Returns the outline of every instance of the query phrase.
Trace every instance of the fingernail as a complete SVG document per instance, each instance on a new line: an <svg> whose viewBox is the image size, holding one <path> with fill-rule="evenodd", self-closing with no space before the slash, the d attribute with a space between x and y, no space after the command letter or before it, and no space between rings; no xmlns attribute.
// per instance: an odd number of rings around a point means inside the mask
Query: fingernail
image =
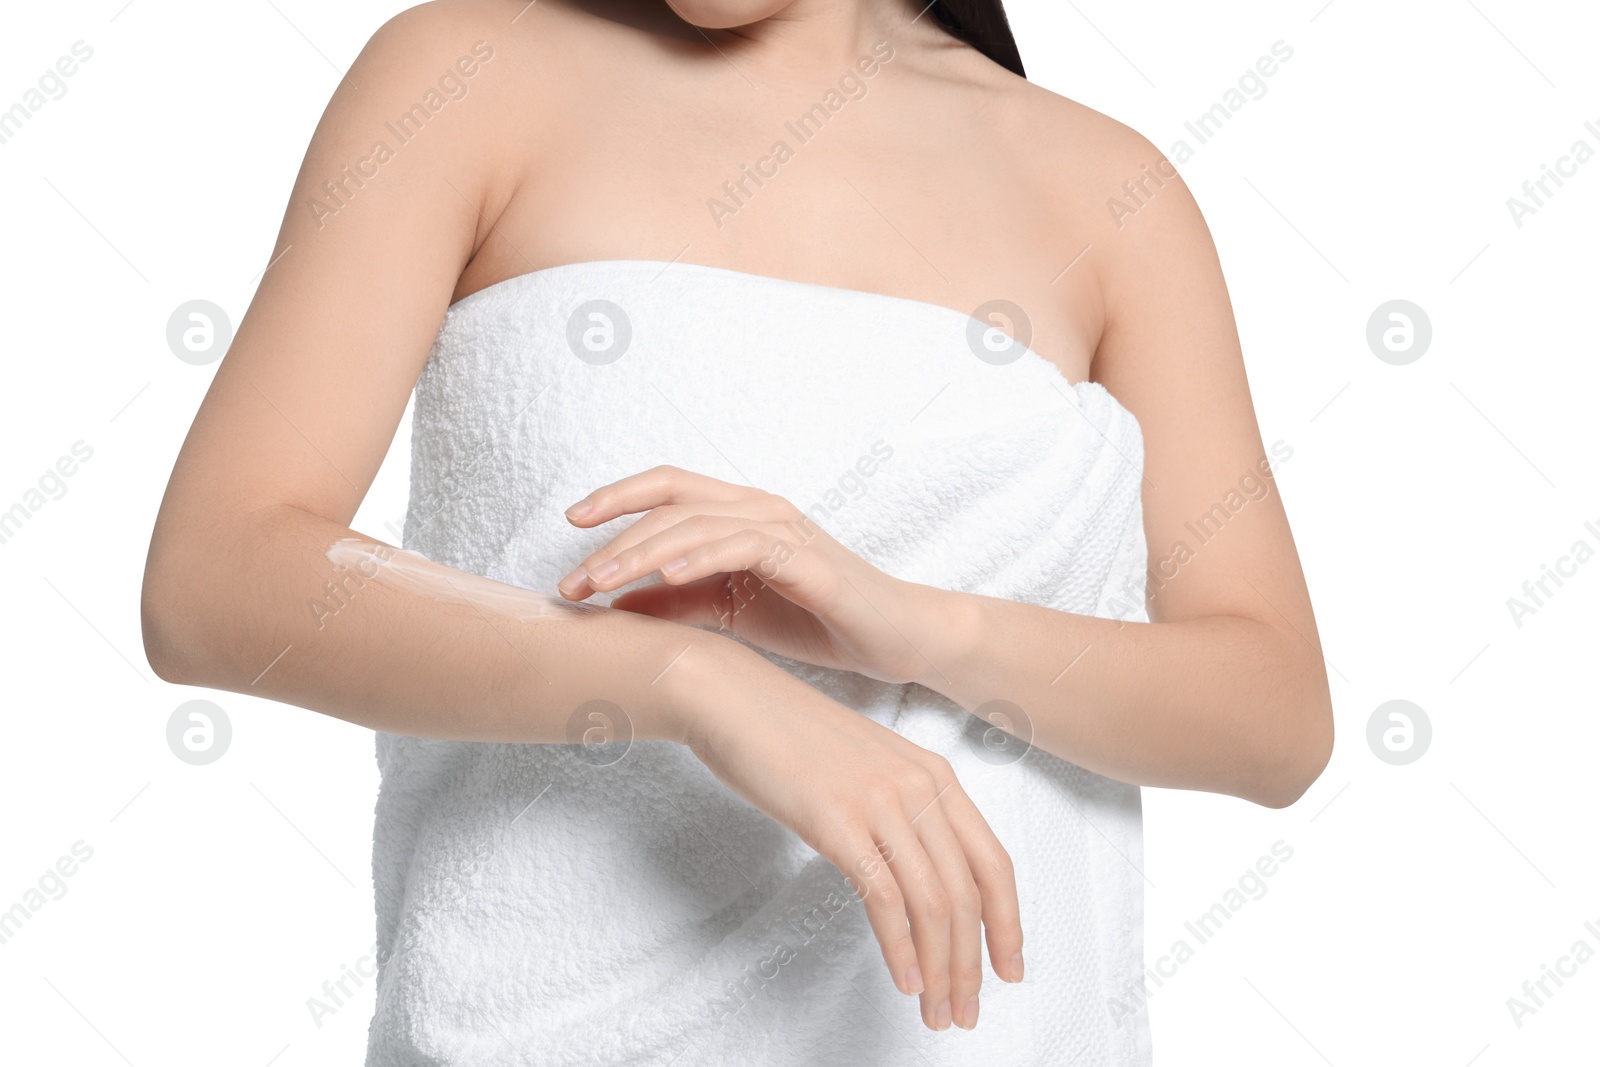
<svg viewBox="0 0 1600 1067"><path fill-rule="evenodd" d="M662 564L660 569L663 574L672 574L682 570L688 566L688 560L684 557L680 557L668 561Z"/></svg>
<svg viewBox="0 0 1600 1067"><path fill-rule="evenodd" d="M967 1002L962 1012L962 1020L960 1024L964 1029L971 1030L975 1028L979 1012L979 998L975 996Z"/></svg>
<svg viewBox="0 0 1600 1067"><path fill-rule="evenodd" d="M1024 970L1023 955L1019 952L1011 956L1009 970L1010 974L1007 980L1011 982L1019 982L1023 979Z"/></svg>
<svg viewBox="0 0 1600 1067"><path fill-rule="evenodd" d="M587 500L582 500L569 507L565 514L570 519L579 519L589 512L593 509L593 504Z"/></svg>
<svg viewBox="0 0 1600 1067"><path fill-rule="evenodd" d="M912 994L921 994L924 990L923 980L918 966L914 963L906 973L907 993Z"/></svg>
<svg viewBox="0 0 1600 1067"><path fill-rule="evenodd" d="M951 1023L951 1013L949 1001L941 1001L936 1010L935 1023L935 1029L941 1031L948 1029Z"/></svg>
<svg viewBox="0 0 1600 1067"><path fill-rule="evenodd" d="M592 578L597 581L605 581L615 574L620 570L620 565L615 559L602 562L591 569L589 573Z"/></svg>

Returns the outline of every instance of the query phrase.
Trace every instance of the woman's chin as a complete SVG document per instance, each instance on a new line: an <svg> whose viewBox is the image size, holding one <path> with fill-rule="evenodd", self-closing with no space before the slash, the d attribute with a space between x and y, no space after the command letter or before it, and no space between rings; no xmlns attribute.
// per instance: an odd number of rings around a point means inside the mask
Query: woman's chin
<svg viewBox="0 0 1600 1067"><path fill-rule="evenodd" d="M668 6L685 22L703 29L725 29L748 25L770 17L789 6L792 0L667 0Z"/></svg>

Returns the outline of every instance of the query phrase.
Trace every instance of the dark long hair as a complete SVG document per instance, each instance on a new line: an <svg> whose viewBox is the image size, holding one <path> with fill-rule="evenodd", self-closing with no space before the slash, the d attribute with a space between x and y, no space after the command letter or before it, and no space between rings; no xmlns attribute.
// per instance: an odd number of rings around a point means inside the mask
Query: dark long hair
<svg viewBox="0 0 1600 1067"><path fill-rule="evenodd" d="M1018 48L1003 8L1002 0L933 0L932 11L938 21L949 33L972 46L990 59L1021 77L1026 77Z"/></svg>

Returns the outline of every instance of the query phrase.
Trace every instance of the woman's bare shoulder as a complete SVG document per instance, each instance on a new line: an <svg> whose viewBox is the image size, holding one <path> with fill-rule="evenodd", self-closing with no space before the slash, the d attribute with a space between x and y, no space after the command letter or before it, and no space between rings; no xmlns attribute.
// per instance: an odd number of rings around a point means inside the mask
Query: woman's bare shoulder
<svg viewBox="0 0 1600 1067"><path fill-rule="evenodd" d="M398 12L374 30L352 69L352 78L363 67L384 77L432 80L452 66L461 77L477 77L463 72L474 66L492 70L494 83L502 87L523 88L541 74L570 74L575 64L595 62L599 35L598 20L555 0L431 0ZM468 60L456 63L463 56L478 57L476 65Z"/></svg>
<svg viewBox="0 0 1600 1067"><path fill-rule="evenodd" d="M424 50L431 43L467 32L508 45L514 41L525 45L539 38L537 30L558 27L573 20L551 19L551 12L561 13L564 9L557 3L528 3L524 0L429 0L397 12L378 27L370 38L398 55L407 50Z"/></svg>
<svg viewBox="0 0 1600 1067"><path fill-rule="evenodd" d="M1027 150L1037 154L1039 165L1069 180L1087 181L1100 186L1114 179L1113 186L1138 174L1142 164L1154 165L1163 158L1163 153L1137 129L1083 103L1036 84L1018 79L1010 89L1010 110L1019 129L1028 131Z"/></svg>
<svg viewBox="0 0 1600 1067"><path fill-rule="evenodd" d="M1057 225L1094 251L1085 258L1105 291L1137 276L1153 258L1191 255L1205 261L1215 255L1201 210L1174 163L1151 140L1134 127L1082 103L1028 83L1013 89L1018 128L1013 135L1041 187L1050 191ZM1114 292L1105 292L1107 307L1114 303Z"/></svg>

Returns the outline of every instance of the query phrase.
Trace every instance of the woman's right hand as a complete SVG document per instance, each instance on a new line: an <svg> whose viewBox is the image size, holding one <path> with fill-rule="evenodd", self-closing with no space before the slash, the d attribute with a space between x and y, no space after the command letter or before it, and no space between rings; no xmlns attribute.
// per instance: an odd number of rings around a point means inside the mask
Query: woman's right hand
<svg viewBox="0 0 1600 1067"><path fill-rule="evenodd" d="M696 756L725 784L835 864L861 899L893 980L901 992L920 994L922 1019L931 1029L976 1025L981 972L980 920L995 974L1008 981L1022 980L1022 930L1011 858L957 780L948 761L837 702L738 643L718 637L683 657L690 706L684 711L684 739Z"/></svg>

